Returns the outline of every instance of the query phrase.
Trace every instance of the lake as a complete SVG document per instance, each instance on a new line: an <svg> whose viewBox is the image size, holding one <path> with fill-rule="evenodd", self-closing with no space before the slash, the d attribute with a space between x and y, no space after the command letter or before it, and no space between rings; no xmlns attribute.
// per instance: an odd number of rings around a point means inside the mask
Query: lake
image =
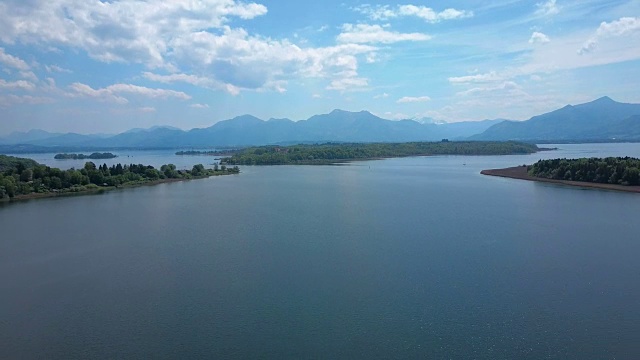
<svg viewBox="0 0 640 360"><path fill-rule="evenodd" d="M561 150L520 156L449 156L405 158L351 163L343 166L303 166L241 167L242 174L114 191L98 195L47 199L0 205L0 358L36 359L135 358L401 359L416 358L449 359L632 359L640 353L640 244L640 195L484 176L478 173L483 169L529 164L541 158L600 156L640 156L640 144L577 144L557 145ZM156 165L177 161L171 152L146 154L160 162L130 161ZM180 164L187 167L201 161L192 159Z"/></svg>

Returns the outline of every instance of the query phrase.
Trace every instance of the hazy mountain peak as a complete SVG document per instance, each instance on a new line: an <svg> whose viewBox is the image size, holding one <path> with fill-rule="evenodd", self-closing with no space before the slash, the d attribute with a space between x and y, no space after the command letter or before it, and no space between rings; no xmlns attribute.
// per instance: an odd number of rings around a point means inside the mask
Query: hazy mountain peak
<svg viewBox="0 0 640 360"><path fill-rule="evenodd" d="M635 115L640 115L640 104L628 104L616 102L607 96L589 102L575 105L567 105L563 108L533 117L526 121L515 123L504 122L493 126L480 135L473 137L477 140L528 140L532 141L541 140L601 140L617 138L636 139L640 131L640 124L626 120Z"/></svg>
<svg viewBox="0 0 640 360"><path fill-rule="evenodd" d="M597 99L591 102L594 103L616 103L616 101L607 96L603 96L603 97Z"/></svg>
<svg viewBox="0 0 640 360"><path fill-rule="evenodd" d="M262 121L262 120L252 115L248 114L244 114L236 117L230 120L252 121L256 121L254 120Z"/></svg>

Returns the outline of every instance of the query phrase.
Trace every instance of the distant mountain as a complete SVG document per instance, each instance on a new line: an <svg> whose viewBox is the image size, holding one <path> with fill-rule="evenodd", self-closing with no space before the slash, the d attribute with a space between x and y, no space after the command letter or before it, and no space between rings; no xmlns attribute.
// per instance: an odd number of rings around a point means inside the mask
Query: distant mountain
<svg viewBox="0 0 640 360"><path fill-rule="evenodd" d="M6 136L0 138L0 143L5 144L28 144L33 142L50 138L63 135L59 133L52 133L42 130L35 129L27 132L14 132Z"/></svg>
<svg viewBox="0 0 640 360"><path fill-rule="evenodd" d="M367 111L353 112L335 110L330 113L313 116L306 120L294 121L287 119L272 119L265 121L250 115L244 115L218 122L211 127L194 129L187 131L165 126L158 126L147 129L133 129L117 135L107 136L101 135L61 134L41 133L41 137L33 134L31 138L14 136L14 144L18 144L41 147L106 149L111 148L145 148L210 147L224 147L271 144L329 142L392 142L415 141L438 141L444 138L451 139L461 139L482 132L500 120L493 120L444 124L422 123L411 120L394 121L383 119Z"/></svg>
<svg viewBox="0 0 640 360"><path fill-rule="evenodd" d="M472 140L543 140L547 141L580 140L640 140L640 104L630 104L617 102L608 97L603 97L591 102L574 106L568 105L560 109L534 117L526 121L505 121L492 126L482 133L471 137Z"/></svg>

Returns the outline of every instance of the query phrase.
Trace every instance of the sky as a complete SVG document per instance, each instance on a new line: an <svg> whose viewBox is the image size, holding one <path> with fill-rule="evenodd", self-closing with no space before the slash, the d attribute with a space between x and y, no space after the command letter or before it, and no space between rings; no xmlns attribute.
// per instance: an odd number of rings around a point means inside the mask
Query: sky
<svg viewBox="0 0 640 360"><path fill-rule="evenodd" d="M521 120L571 104L580 104L606 95L620 102L640 103L640 0L557 0L525 1L503 0L431 1L259 0L255 2L230 0L0 0L0 134L38 129L55 132L114 133L165 124L184 129L207 126L246 113L265 119L280 118L299 120L336 109L355 111L367 110L386 119L432 119L449 122L468 121L499 118Z"/></svg>

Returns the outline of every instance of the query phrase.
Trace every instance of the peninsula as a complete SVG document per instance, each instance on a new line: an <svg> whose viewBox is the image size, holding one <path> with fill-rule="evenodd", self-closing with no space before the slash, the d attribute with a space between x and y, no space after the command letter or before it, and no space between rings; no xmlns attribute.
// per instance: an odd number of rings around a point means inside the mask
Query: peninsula
<svg viewBox="0 0 640 360"><path fill-rule="evenodd" d="M547 160L541 160L530 166L526 165L502 169L483 170L480 174L495 176L533 181L553 183L586 188L593 188L640 193L640 159L628 157L609 157L604 158L557 159Z"/></svg>
<svg viewBox="0 0 640 360"><path fill-rule="evenodd" d="M177 170L175 165L171 164L163 165L160 169L156 169L152 166L137 164L119 164L109 167L105 164L97 166L92 162L87 162L82 169L75 169L63 170L46 166L29 159L0 155L0 201L40 198L72 194L93 193L125 187L129 187L203 178L222 175L238 174L241 170L236 166L232 168L215 165L213 169L207 169L202 164L194 165L191 170Z"/></svg>

